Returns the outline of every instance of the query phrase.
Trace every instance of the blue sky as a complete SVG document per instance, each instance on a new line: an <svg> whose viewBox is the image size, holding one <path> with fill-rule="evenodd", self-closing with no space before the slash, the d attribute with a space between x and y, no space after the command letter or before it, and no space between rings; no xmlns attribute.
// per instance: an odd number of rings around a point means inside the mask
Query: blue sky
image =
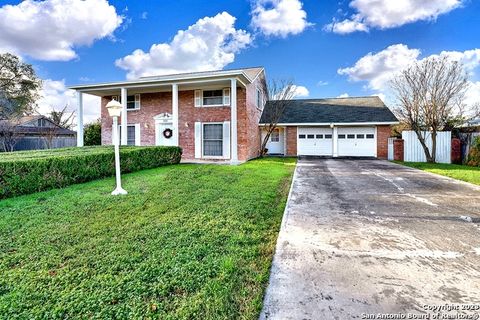
<svg viewBox="0 0 480 320"><path fill-rule="evenodd" d="M312 98L379 94L390 102L387 83L392 73L419 59L443 52L466 64L471 75L472 88L468 99L480 99L480 80L477 73L480 62L480 1L468 0L434 0L426 1L404 0L353 0L337 1L303 0L201 1L163 1L48 0L39 2L0 1L0 51L16 52L26 61L34 65L40 77L46 80L45 97L41 103L44 110L47 104L70 103L73 94L64 87L75 84L122 80L150 74L255 66L265 66L269 78L290 78L300 87L299 96ZM192 29L179 36L176 43L172 43L178 31ZM132 55L136 49L143 50L140 55ZM159 45L157 49L150 51L151 45ZM95 114L92 106L91 118Z"/></svg>

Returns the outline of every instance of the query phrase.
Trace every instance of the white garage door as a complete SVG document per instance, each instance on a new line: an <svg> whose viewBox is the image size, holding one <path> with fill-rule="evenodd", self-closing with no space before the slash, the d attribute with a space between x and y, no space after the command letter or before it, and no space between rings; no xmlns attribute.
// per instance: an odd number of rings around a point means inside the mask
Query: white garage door
<svg viewBox="0 0 480 320"><path fill-rule="evenodd" d="M376 146L375 127L339 127L337 132L338 142L338 156L367 156L372 157L376 156Z"/></svg>
<svg viewBox="0 0 480 320"><path fill-rule="evenodd" d="M298 155L308 155L327 156L331 156L333 152L333 148L332 129L323 127L310 127L306 128L298 127L297 151Z"/></svg>

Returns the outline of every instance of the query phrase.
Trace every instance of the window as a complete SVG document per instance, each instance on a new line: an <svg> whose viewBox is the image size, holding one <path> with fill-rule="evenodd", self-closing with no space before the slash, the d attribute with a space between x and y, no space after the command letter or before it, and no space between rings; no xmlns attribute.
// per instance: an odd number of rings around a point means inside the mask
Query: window
<svg viewBox="0 0 480 320"><path fill-rule="evenodd" d="M274 130L271 134L270 139L271 142L279 142L279 130L278 129Z"/></svg>
<svg viewBox="0 0 480 320"><path fill-rule="evenodd" d="M325 134L325 139L332 139L332 134Z"/></svg>
<svg viewBox="0 0 480 320"><path fill-rule="evenodd" d="M139 130L139 125L132 124L128 124L130 125L127 125L127 145L133 145L131 146L137 145L137 130ZM121 136L122 134L121 125L119 125L118 128L119 141L121 144Z"/></svg>
<svg viewBox="0 0 480 320"><path fill-rule="evenodd" d="M223 90L204 90L203 93L203 105L207 106L212 105L223 105Z"/></svg>
<svg viewBox="0 0 480 320"><path fill-rule="evenodd" d="M309 139L314 139L314 135L312 134L308 134L307 137Z"/></svg>
<svg viewBox="0 0 480 320"><path fill-rule="evenodd" d="M306 135L304 134L300 134L299 137L299 139L305 139L306 137Z"/></svg>
<svg viewBox="0 0 480 320"><path fill-rule="evenodd" d="M136 95L131 95L127 96L127 110L136 110L140 109L140 94L134 94ZM112 96L112 99L116 100L121 103L121 96Z"/></svg>
<svg viewBox="0 0 480 320"><path fill-rule="evenodd" d="M37 122L37 126L40 127L46 127L47 125L48 124L46 119L42 118L40 119L38 119Z"/></svg>
<svg viewBox="0 0 480 320"><path fill-rule="evenodd" d="M354 139L355 138L355 134L348 134L347 137L349 139Z"/></svg>
<svg viewBox="0 0 480 320"><path fill-rule="evenodd" d="M203 156L223 156L223 124L203 124Z"/></svg>
<svg viewBox="0 0 480 320"><path fill-rule="evenodd" d="M364 139L364 136L366 135L362 134L357 134L356 138L359 139Z"/></svg>
<svg viewBox="0 0 480 320"><path fill-rule="evenodd" d="M345 134L339 134L338 137L338 139L345 139Z"/></svg>
<svg viewBox="0 0 480 320"><path fill-rule="evenodd" d="M134 95L131 95L127 96L127 110L135 110L140 109L140 95L138 94Z"/></svg>
<svg viewBox="0 0 480 320"><path fill-rule="evenodd" d="M323 139L323 135L321 134L317 134L316 137L316 139Z"/></svg>
<svg viewBox="0 0 480 320"><path fill-rule="evenodd" d="M373 139L374 138L374 134L367 134L366 137L368 139Z"/></svg>
<svg viewBox="0 0 480 320"><path fill-rule="evenodd" d="M256 107L259 108L263 108L263 101L261 92L258 88L256 91Z"/></svg>

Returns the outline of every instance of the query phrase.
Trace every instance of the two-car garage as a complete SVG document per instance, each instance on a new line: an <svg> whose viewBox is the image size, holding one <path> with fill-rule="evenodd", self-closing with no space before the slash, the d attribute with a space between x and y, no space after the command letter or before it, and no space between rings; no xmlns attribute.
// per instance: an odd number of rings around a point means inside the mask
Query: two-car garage
<svg viewBox="0 0 480 320"><path fill-rule="evenodd" d="M303 155L326 156L353 156L376 157L376 131L375 127L337 127L333 128L327 127L298 127L297 134L297 155Z"/></svg>
<svg viewBox="0 0 480 320"><path fill-rule="evenodd" d="M268 101L265 106L260 122L260 126L267 126L275 122L277 128L265 146L266 152L273 154L282 154L290 156L301 156L305 155L335 157L375 157L385 159L388 154L388 139L391 134L391 125L399 123L392 111L388 109L380 98L375 96L365 97L331 98L323 99L302 99L290 100L284 105L284 109L279 118L274 118L278 113L278 104ZM268 135L262 133L263 140Z"/></svg>

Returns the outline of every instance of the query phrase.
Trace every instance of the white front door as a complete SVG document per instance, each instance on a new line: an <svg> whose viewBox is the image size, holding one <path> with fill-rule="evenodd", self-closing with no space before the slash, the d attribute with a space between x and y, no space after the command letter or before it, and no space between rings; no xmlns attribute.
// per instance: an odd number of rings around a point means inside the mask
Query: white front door
<svg viewBox="0 0 480 320"><path fill-rule="evenodd" d="M171 123L158 123L157 126L156 134L157 134L156 140L156 144L160 146L174 146L173 133L173 124Z"/></svg>
<svg viewBox="0 0 480 320"><path fill-rule="evenodd" d="M307 155L328 156L332 156L333 152L333 148L332 129L328 127L299 127L297 135L297 151L298 155Z"/></svg>
<svg viewBox="0 0 480 320"><path fill-rule="evenodd" d="M375 127L338 127L337 131L338 143L338 156L361 156L376 157L376 146Z"/></svg>
<svg viewBox="0 0 480 320"><path fill-rule="evenodd" d="M154 117L155 123L155 144L159 146L173 146L175 145L173 137L173 131L174 129L171 114L167 113L163 113Z"/></svg>

